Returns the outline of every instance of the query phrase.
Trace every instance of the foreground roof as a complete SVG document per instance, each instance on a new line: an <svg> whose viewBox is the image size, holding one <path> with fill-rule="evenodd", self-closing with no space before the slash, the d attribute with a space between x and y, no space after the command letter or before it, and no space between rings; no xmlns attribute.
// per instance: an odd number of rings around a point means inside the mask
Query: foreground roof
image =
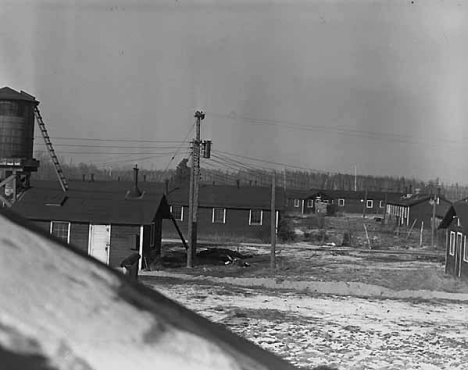
<svg viewBox="0 0 468 370"><path fill-rule="evenodd" d="M30 220L43 220L70 221L92 223L106 223L136 225L148 224L152 222L157 210L161 209L164 218L170 217L167 201L157 183L145 183L139 184L139 188L144 193L142 197L137 199L126 199L126 194L133 186L133 182L103 181L90 182L76 181L69 181L69 189L65 195L57 181L44 181L34 180L30 187L11 208L15 212Z"/></svg>
<svg viewBox="0 0 468 370"><path fill-rule="evenodd" d="M271 205L271 188L267 187L253 186L220 185L201 185L199 189L199 207L216 207L244 209L250 209L254 208L266 210L270 209ZM189 192L188 188L176 189L168 195L168 200L169 204L180 205L188 205L189 196ZM284 210L285 202L285 194L283 188L276 188L275 199L275 204L276 210Z"/></svg>

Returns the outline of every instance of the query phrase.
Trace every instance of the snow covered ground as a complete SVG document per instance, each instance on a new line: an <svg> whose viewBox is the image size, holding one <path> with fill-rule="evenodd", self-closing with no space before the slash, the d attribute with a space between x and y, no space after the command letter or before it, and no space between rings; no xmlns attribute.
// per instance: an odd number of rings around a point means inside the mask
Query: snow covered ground
<svg viewBox="0 0 468 370"><path fill-rule="evenodd" d="M278 354L297 366L309 369L322 364L334 365L340 370L355 369L444 369L465 370L468 366L468 304L455 302L364 299L355 297L312 295L301 292L290 292L206 284L175 279L171 280L143 276L141 281L165 295L213 321L226 325L233 331L261 346Z"/></svg>

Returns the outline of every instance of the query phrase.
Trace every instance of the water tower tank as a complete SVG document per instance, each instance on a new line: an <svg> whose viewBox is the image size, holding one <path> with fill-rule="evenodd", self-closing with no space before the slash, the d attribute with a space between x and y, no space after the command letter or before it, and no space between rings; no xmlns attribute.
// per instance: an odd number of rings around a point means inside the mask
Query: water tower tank
<svg viewBox="0 0 468 370"><path fill-rule="evenodd" d="M12 161L16 162L19 160L28 162L33 159L34 123L34 109L39 103L34 97L22 91L18 92L8 87L4 87L0 89L0 163L8 163Z"/></svg>

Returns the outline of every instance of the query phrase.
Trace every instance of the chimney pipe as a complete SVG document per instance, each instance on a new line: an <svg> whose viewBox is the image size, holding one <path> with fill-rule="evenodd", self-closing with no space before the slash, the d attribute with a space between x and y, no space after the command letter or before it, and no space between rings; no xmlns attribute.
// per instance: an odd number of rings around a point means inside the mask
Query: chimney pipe
<svg viewBox="0 0 468 370"><path fill-rule="evenodd" d="M412 186L410 183L409 188L409 194L412 194Z"/></svg>
<svg viewBox="0 0 468 370"><path fill-rule="evenodd" d="M438 197L442 196L441 195L441 189L442 188L438 187L437 192Z"/></svg>
<svg viewBox="0 0 468 370"><path fill-rule="evenodd" d="M169 191L168 192L169 188L169 179L165 179L165 195L168 195Z"/></svg>
<svg viewBox="0 0 468 370"><path fill-rule="evenodd" d="M249 180L249 186L252 186L252 180Z"/></svg>
<svg viewBox="0 0 468 370"><path fill-rule="evenodd" d="M120 181L120 176L118 176L117 181L121 182Z"/></svg>
<svg viewBox="0 0 468 370"><path fill-rule="evenodd" d="M90 182L94 182L94 174L90 174L91 180L90 178Z"/></svg>
<svg viewBox="0 0 468 370"><path fill-rule="evenodd" d="M133 169L134 171L134 184L132 189L128 194L129 197L136 198L141 197L142 194L139 188L138 187L138 172L139 170L137 165L137 163Z"/></svg>
<svg viewBox="0 0 468 370"><path fill-rule="evenodd" d="M236 181L236 185L239 190L240 187L240 181L238 178Z"/></svg>
<svg viewBox="0 0 468 370"><path fill-rule="evenodd" d="M82 181L85 182L86 180L86 174L82 174Z"/></svg>
<svg viewBox="0 0 468 370"><path fill-rule="evenodd" d="M147 176L145 173L143 176L143 182L146 182L146 178Z"/></svg>
<svg viewBox="0 0 468 370"><path fill-rule="evenodd" d="M213 187L215 185L215 181L213 181L212 183Z"/></svg>

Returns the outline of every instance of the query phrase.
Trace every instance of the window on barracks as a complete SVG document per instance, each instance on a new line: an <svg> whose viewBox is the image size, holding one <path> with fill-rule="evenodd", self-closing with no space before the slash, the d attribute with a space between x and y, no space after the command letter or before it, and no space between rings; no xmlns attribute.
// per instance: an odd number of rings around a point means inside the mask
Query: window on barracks
<svg viewBox="0 0 468 370"><path fill-rule="evenodd" d="M50 233L55 236L63 240L68 243L69 241L69 237L70 223L66 222L52 221L51 224Z"/></svg>
<svg viewBox="0 0 468 370"><path fill-rule="evenodd" d="M212 222L215 223L225 223L226 215L226 209L222 208L213 208Z"/></svg>
<svg viewBox="0 0 468 370"><path fill-rule="evenodd" d="M171 205L170 210L175 219L179 221L183 221L183 206L172 206Z"/></svg>
<svg viewBox="0 0 468 370"><path fill-rule="evenodd" d="M338 199L338 206L344 206L345 204L345 199Z"/></svg>
<svg viewBox="0 0 468 370"><path fill-rule="evenodd" d="M455 245L456 240L455 237L456 236L455 232L450 232L450 239L449 244L450 242L449 249L449 254L453 256L454 255Z"/></svg>
<svg viewBox="0 0 468 370"><path fill-rule="evenodd" d="M308 199L307 202L307 207L309 208L313 208L313 199Z"/></svg>
<svg viewBox="0 0 468 370"><path fill-rule="evenodd" d="M295 198L297 199L294 199L294 207L299 207L299 203L300 205L299 199Z"/></svg>
<svg viewBox="0 0 468 370"><path fill-rule="evenodd" d="M465 262L468 262L468 249L466 243L466 236L464 236L463 243L464 257L463 257Z"/></svg>
<svg viewBox="0 0 468 370"><path fill-rule="evenodd" d="M251 210L250 212L249 225L262 225L263 211L261 210Z"/></svg>
<svg viewBox="0 0 468 370"><path fill-rule="evenodd" d="M369 208L373 208L373 200L367 200L367 202L366 207Z"/></svg>
<svg viewBox="0 0 468 370"><path fill-rule="evenodd" d="M379 203L379 208L384 208L384 207L385 203L384 205L385 202L381 200Z"/></svg>

